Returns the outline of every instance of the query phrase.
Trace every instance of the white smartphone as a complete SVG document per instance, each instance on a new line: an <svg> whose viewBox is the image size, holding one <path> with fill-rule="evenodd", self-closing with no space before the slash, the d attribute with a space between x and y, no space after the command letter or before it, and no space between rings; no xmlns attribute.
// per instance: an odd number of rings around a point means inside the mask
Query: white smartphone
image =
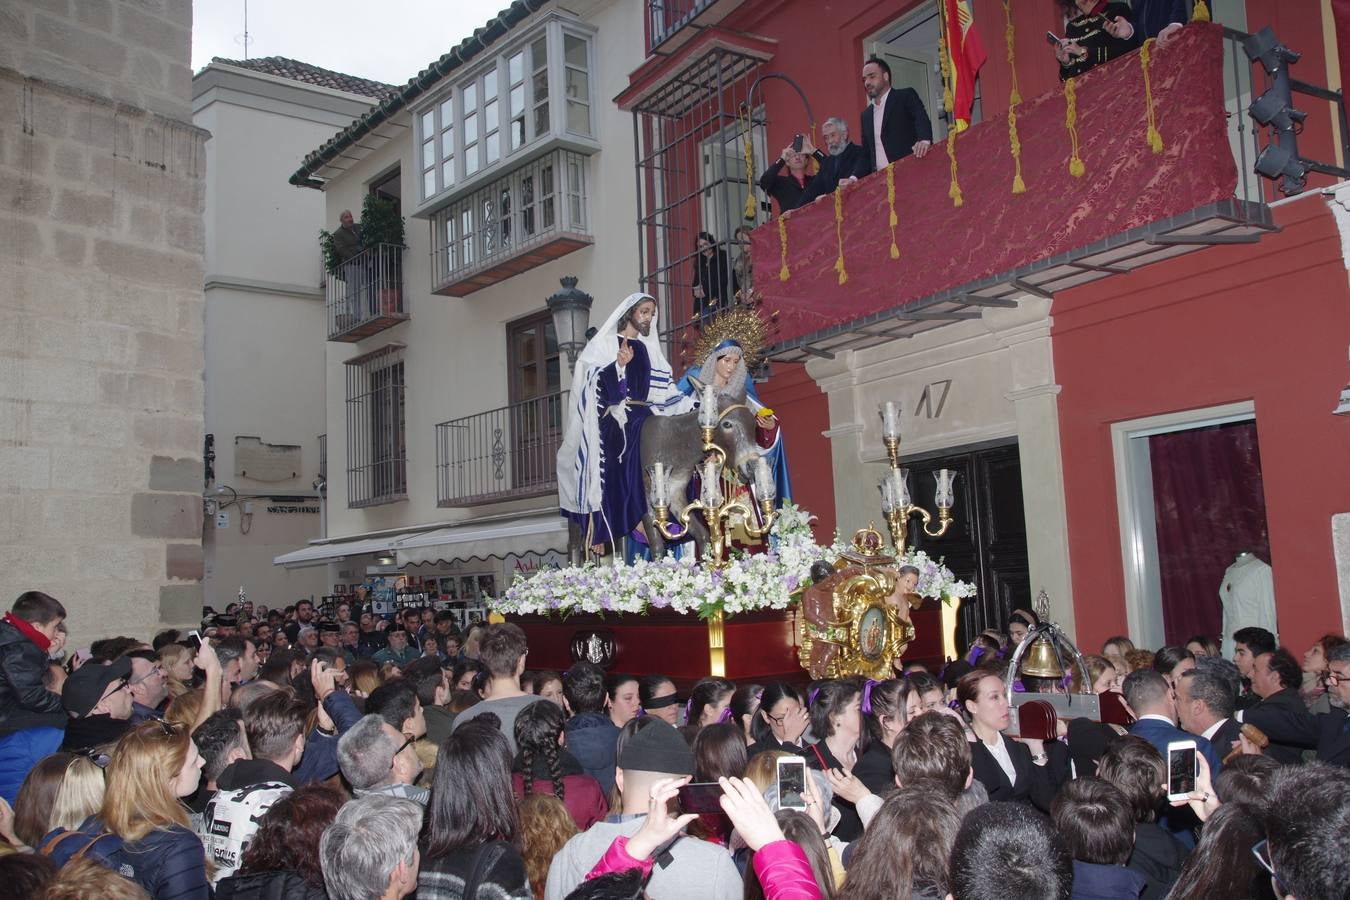
<svg viewBox="0 0 1350 900"><path fill-rule="evenodd" d="M1194 740L1170 741L1167 750L1168 779L1167 786L1167 800L1172 801L1188 800L1190 794L1195 790L1198 771L1196 744Z"/></svg>
<svg viewBox="0 0 1350 900"><path fill-rule="evenodd" d="M776 762L777 772L776 771L779 804L779 808L805 811L806 807L805 784L806 774L805 759L800 756L779 757Z"/></svg>

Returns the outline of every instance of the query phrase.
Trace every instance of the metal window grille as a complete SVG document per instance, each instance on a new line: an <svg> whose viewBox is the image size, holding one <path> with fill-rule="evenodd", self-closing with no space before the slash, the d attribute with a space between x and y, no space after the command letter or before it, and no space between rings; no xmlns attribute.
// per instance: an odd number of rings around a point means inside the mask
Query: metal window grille
<svg viewBox="0 0 1350 900"><path fill-rule="evenodd" d="M649 51L655 48L688 23L695 16L713 4L714 0L648 0L649 32Z"/></svg>
<svg viewBox="0 0 1350 900"><path fill-rule="evenodd" d="M697 318L698 307L693 294L697 261L696 238L701 231L712 234L720 251L726 285L732 285L736 259L749 250L736 245L733 232L741 225L753 226L767 220L768 212L755 184L766 166L763 132L766 122L763 109L748 109L749 91L760 70L759 58L723 48L713 48L691 62L633 109L639 206L639 267L642 289L658 299L664 336L671 342L671 360L677 355L682 336ZM751 178L746 178L744 143L748 133L752 148ZM746 219L747 198L751 198L753 218Z"/></svg>
<svg viewBox="0 0 1350 900"><path fill-rule="evenodd" d="M403 499L407 497L407 464L405 432L405 377L403 344L390 344L346 362L347 472L348 506L354 508L376 505Z"/></svg>

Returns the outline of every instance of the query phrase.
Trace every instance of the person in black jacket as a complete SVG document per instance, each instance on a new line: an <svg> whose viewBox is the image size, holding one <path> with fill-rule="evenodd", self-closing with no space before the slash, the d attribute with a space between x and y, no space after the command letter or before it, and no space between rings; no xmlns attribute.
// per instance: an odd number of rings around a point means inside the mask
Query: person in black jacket
<svg viewBox="0 0 1350 900"><path fill-rule="evenodd" d="M696 249L693 294L695 301L695 312L700 319L705 319L730 306L740 288L726 251L718 246L718 240L708 232L699 232L696 239Z"/></svg>
<svg viewBox="0 0 1350 900"><path fill-rule="evenodd" d="M1137 46L1130 3L1102 0L1059 0L1067 20L1064 39L1055 46L1054 53L1060 65L1060 81L1081 75L1093 68L1128 52Z"/></svg>
<svg viewBox="0 0 1350 900"><path fill-rule="evenodd" d="M1281 647L1274 651L1259 654L1255 659L1251 678L1253 692L1262 698L1255 706L1241 712L1238 717L1242 722L1254 725L1270 738L1270 743L1264 750L1264 754L1283 764L1289 765L1303 763L1302 750L1297 743L1284 740L1284 733L1290 731L1307 731L1313 729L1313 720L1298 692L1301 681L1301 671L1297 662L1287 650Z"/></svg>
<svg viewBox="0 0 1350 900"><path fill-rule="evenodd" d="M67 718L59 696L46 688L44 682L49 650L66 613L60 602L41 592L29 591L20 595L0 623L0 796L12 804L25 777L36 762L59 747Z"/></svg>
<svg viewBox="0 0 1350 900"><path fill-rule="evenodd" d="M760 188L778 204L780 215L790 212L804 205L821 193L813 188L820 171L813 175L807 168L813 159L822 169L827 161L826 157L813 143L809 136L803 135L801 149L795 149L792 144L784 147L780 155L761 176L758 183Z"/></svg>
<svg viewBox="0 0 1350 900"><path fill-rule="evenodd" d="M1187 20L1186 4L1181 0L1132 0L1132 9L1133 21L1136 26L1136 39L1140 43L1149 38L1156 38L1158 47L1165 47L1177 34Z"/></svg>
<svg viewBox="0 0 1350 900"><path fill-rule="evenodd" d="M891 89L891 69L884 60L871 56L863 66L862 79L869 103L861 116L861 133L864 151L864 172L869 173L877 171L911 154L922 159L932 147L932 126L922 101L912 88ZM880 123L876 121L877 110L880 110Z"/></svg>
<svg viewBox="0 0 1350 900"><path fill-rule="evenodd" d="M864 149L850 140L847 123L837 117L829 117L822 125L822 134L828 155L816 154L821 168L808 185L808 201L833 193L839 185L852 183L868 173Z"/></svg>
<svg viewBox="0 0 1350 900"><path fill-rule="evenodd" d="M1165 798L1167 774L1162 755L1144 739L1129 735L1113 738L1099 760L1097 776L1115 786L1124 796L1133 813L1134 829L1134 845L1126 866L1146 879L1140 900L1160 900L1165 897L1180 874L1189 851L1169 832L1156 823Z"/></svg>
<svg viewBox="0 0 1350 900"><path fill-rule="evenodd" d="M1048 812L1061 781L1063 762L1059 757L1068 757L1063 745L1056 742L1048 746L1037 739L1006 739L1001 732L1009 726L1010 718L1006 686L1001 676L978 668L962 677L957 687L957 699L976 737L971 743L972 767L975 779L985 785L990 801L1012 801L1034 805L1044 812ZM1052 748L1056 757L1052 766Z"/></svg>

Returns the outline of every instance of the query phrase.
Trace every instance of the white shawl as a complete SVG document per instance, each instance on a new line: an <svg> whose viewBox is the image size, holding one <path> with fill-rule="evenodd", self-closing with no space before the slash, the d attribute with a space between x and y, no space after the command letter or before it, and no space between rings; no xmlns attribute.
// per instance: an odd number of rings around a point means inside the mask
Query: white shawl
<svg viewBox="0 0 1350 900"><path fill-rule="evenodd" d="M643 293L634 293L625 298L610 315L579 355L573 375L571 394L571 414L566 424L564 438L557 455L557 477L560 506L565 511L584 514L600 510L603 490L601 475L602 457L599 430L600 417L608 413L621 422L626 419L626 406L599 409L598 378L603 370L616 362L618 323L640 301L654 299ZM686 412L693 407L693 399L682 394L676 387L658 336L657 319L653 317L649 334L636 336L646 347L651 369L648 401L653 414L672 415Z"/></svg>

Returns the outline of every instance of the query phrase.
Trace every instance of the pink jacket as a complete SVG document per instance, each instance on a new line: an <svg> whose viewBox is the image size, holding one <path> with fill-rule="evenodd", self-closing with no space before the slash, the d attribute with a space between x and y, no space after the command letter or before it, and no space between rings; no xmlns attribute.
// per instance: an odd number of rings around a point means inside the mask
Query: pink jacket
<svg viewBox="0 0 1350 900"><path fill-rule="evenodd" d="M800 846L788 840L770 842L753 855L753 864L767 900L821 900L821 895L808 861ZM587 880L604 875L636 868L642 870L644 877L651 872L653 859L636 859L627 852L628 837L620 836L615 839L606 852L586 876Z"/></svg>

